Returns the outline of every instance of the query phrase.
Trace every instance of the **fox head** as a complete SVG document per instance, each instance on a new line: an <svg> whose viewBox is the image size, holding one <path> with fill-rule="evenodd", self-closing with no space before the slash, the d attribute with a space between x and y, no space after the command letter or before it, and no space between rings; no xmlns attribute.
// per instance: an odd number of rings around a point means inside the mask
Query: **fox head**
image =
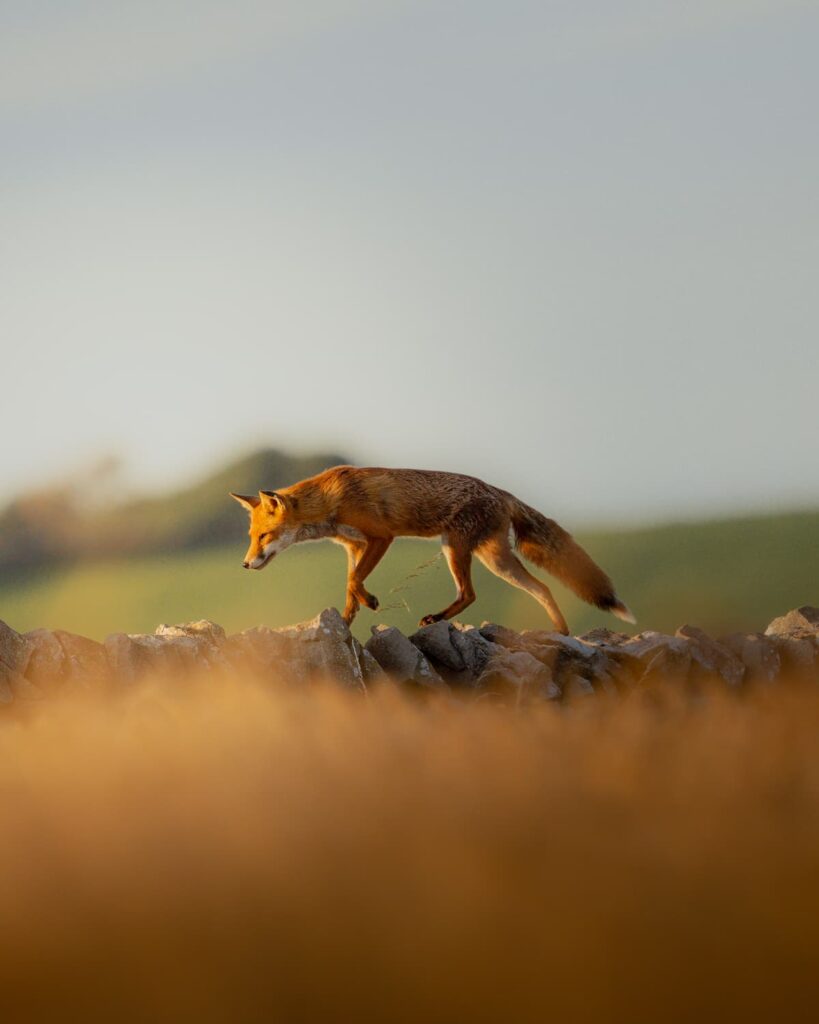
<svg viewBox="0 0 819 1024"><path fill-rule="evenodd" d="M258 496L246 496L229 492L231 496L247 510L250 516L250 544L243 563L244 568L260 570L266 566L274 556L292 543L295 536L295 530L288 526L289 501L285 496L269 491L260 491Z"/></svg>

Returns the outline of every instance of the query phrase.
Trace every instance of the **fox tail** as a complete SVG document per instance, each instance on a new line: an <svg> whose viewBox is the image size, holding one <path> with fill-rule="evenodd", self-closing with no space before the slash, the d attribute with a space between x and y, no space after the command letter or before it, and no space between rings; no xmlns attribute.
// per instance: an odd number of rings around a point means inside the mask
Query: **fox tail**
<svg viewBox="0 0 819 1024"><path fill-rule="evenodd" d="M567 585L575 594L588 603L604 610L629 623L635 623L636 619L628 607L618 598L611 580L569 533L558 524L516 498L511 499L511 519L517 547L523 556Z"/></svg>

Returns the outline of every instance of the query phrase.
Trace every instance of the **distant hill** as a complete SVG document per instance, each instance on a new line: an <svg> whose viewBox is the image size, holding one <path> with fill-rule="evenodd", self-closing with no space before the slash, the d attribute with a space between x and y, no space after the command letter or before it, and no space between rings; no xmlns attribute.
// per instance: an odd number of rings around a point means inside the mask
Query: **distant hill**
<svg viewBox="0 0 819 1024"><path fill-rule="evenodd" d="M227 491L250 492L287 485L350 459L336 453L321 452L299 458L274 449L263 449L232 462L190 487L159 496L91 510L86 508L68 481L52 489L21 496L0 513L0 573L6 576L29 572L47 564L52 571L58 565L96 558L143 555L210 547L235 539L241 518L235 505L227 497Z"/></svg>

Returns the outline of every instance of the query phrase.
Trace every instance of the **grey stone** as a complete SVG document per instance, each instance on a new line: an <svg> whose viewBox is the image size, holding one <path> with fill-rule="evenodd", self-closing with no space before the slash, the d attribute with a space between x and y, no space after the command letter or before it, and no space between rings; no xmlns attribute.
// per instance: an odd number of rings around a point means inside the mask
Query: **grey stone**
<svg viewBox="0 0 819 1024"><path fill-rule="evenodd" d="M526 646L519 633L504 626L488 622L483 622L480 627L479 631L482 637L490 642L506 647L512 650L524 650Z"/></svg>
<svg viewBox="0 0 819 1024"><path fill-rule="evenodd" d="M366 686L376 685L385 682L388 678L387 674L381 667L371 653L356 640L354 640L354 648L356 652L363 676Z"/></svg>
<svg viewBox="0 0 819 1024"><path fill-rule="evenodd" d="M32 648L30 641L10 627L4 621L0 620L0 664L10 670L21 673L25 671Z"/></svg>
<svg viewBox="0 0 819 1024"><path fill-rule="evenodd" d="M755 682L773 682L778 676L781 669L781 658L776 644L772 638L759 633L734 633L720 639L720 643L729 649L742 661L746 669L746 678Z"/></svg>
<svg viewBox="0 0 819 1024"><path fill-rule="evenodd" d="M199 646L197 640L187 636L170 636L151 634L126 634L119 633L108 635L104 644L113 675L116 680L127 685L135 683L148 673L167 675L190 674L194 669L202 667L198 658Z"/></svg>
<svg viewBox="0 0 819 1024"><path fill-rule="evenodd" d="M676 637L688 640L690 644L689 648L693 661L707 674L720 677L729 687L738 687L743 681L746 670L744 663L731 649L711 638L700 628L685 624L676 631Z"/></svg>
<svg viewBox="0 0 819 1024"><path fill-rule="evenodd" d="M528 703L535 699L548 700L560 699L560 690L553 681L550 670L529 652L510 650L498 645L492 645L495 649L476 682L476 689L482 692L494 692L503 695L513 695L516 703Z"/></svg>
<svg viewBox="0 0 819 1024"><path fill-rule="evenodd" d="M66 657L63 648L54 632L46 629L37 629L24 634L31 644L31 649L26 670L26 677L49 695L58 692L64 684L66 676Z"/></svg>
<svg viewBox="0 0 819 1024"><path fill-rule="evenodd" d="M110 683L110 671L106 651L103 644L86 637L57 629L54 634L64 653L64 669L66 681L71 687L75 686L84 689L101 689Z"/></svg>
<svg viewBox="0 0 819 1024"><path fill-rule="evenodd" d="M67 687L72 690L100 690L107 685L110 675L107 656L103 645L91 639L61 630L37 629L25 635L32 645L25 677L47 695L53 695Z"/></svg>
<svg viewBox="0 0 819 1024"><path fill-rule="evenodd" d="M441 621L420 629L409 638L441 675L450 682L458 684L472 683L479 677L490 659L493 648L498 647L485 639L476 628L458 623Z"/></svg>
<svg viewBox="0 0 819 1024"><path fill-rule="evenodd" d="M16 698L25 699L36 699L42 696L42 691L23 677L33 650L33 643L24 636L18 633L0 619L0 704L9 704Z"/></svg>
<svg viewBox="0 0 819 1024"><path fill-rule="evenodd" d="M431 689L440 689L446 687L439 673L430 665L425 655L396 628L383 625L372 626L372 634L365 645L365 649L394 681L403 684L410 684Z"/></svg>
<svg viewBox="0 0 819 1024"><path fill-rule="evenodd" d="M568 676L562 685L561 690L563 700L569 702L579 699L584 699L593 696L595 692L593 684L586 678L576 673Z"/></svg>
<svg viewBox="0 0 819 1024"><path fill-rule="evenodd" d="M155 631L155 635L175 637L185 637L197 640L215 647L219 647L226 641L226 635L223 627L209 620L199 620L192 622L173 625L161 624Z"/></svg>
<svg viewBox="0 0 819 1024"><path fill-rule="evenodd" d="M232 666L238 670L249 670L255 672L265 673L276 670L283 660L289 657L292 645L288 638L267 626L258 626L230 636L221 648L223 655Z"/></svg>
<svg viewBox="0 0 819 1024"><path fill-rule="evenodd" d="M336 608L326 608L312 620L275 630L278 635L284 638L301 642L332 639L349 642L351 638L350 627Z"/></svg>

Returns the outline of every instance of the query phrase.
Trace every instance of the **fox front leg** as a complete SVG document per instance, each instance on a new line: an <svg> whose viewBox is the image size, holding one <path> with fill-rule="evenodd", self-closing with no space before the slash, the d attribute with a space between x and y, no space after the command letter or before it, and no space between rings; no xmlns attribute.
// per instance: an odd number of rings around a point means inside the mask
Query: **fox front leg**
<svg viewBox="0 0 819 1024"><path fill-rule="evenodd" d="M347 541L348 559L347 603L344 616L348 622L352 620L362 603L372 610L376 610L379 606L378 599L366 590L363 582L376 566L390 546L393 538L365 537L363 541Z"/></svg>
<svg viewBox="0 0 819 1024"><path fill-rule="evenodd" d="M343 540L348 556L348 571L345 609L343 616L348 623L352 622L362 603L373 611L379 607L378 598L368 592L362 582L375 566L389 546L389 542L379 539L369 538L365 540Z"/></svg>

